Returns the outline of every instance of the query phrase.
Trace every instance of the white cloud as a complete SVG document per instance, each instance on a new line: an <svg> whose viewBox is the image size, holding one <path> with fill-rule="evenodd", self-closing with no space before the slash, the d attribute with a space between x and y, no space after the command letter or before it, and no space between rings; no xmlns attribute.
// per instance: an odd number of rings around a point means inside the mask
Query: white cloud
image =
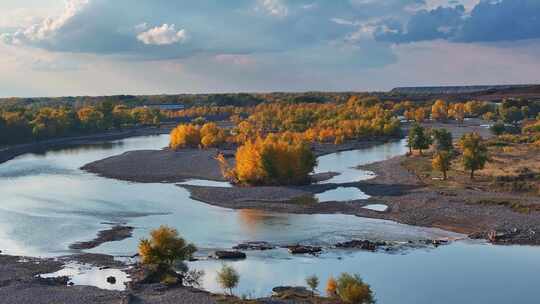
<svg viewBox="0 0 540 304"><path fill-rule="evenodd" d="M185 42L188 38L186 30L182 29L177 31L174 24L169 25L164 23L162 26L152 28L146 31L142 32L137 35L137 39L147 45L169 45L171 44Z"/></svg>
<svg viewBox="0 0 540 304"><path fill-rule="evenodd" d="M267 14L278 17L285 17L289 14L289 10L287 6L281 1L283 0L259 0L259 4L260 6Z"/></svg>
<svg viewBox="0 0 540 304"><path fill-rule="evenodd" d="M1 35L2 40L8 43L15 44L21 44L25 42L34 42L47 40L53 38L59 30L67 24L74 17L78 14L89 4L90 0L66 0L64 11L58 17L47 17L42 22L33 24L27 27L21 29L13 33Z"/></svg>

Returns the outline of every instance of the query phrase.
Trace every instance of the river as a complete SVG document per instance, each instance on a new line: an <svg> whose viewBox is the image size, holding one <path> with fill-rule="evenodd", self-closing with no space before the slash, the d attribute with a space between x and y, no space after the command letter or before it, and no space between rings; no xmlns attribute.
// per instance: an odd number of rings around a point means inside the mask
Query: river
<svg viewBox="0 0 540 304"><path fill-rule="evenodd" d="M191 199L187 190L170 184L140 184L107 179L78 170L84 164L128 151L143 149L158 149L167 145L168 135L130 138L102 144L21 156L0 166L0 249L6 254L34 256L56 256L74 253L67 248L73 242L93 239L98 231L109 228L111 223L125 223L135 227L133 238L118 242L107 243L89 251L120 256L134 254L139 238L147 236L150 230L164 224L177 228L184 237L198 246L203 253L220 248L228 248L240 242L261 240L285 244L298 242L316 245L326 245L355 238L371 238L398 241L432 238L455 237L459 235L441 230L404 225L389 221L362 218L346 215L304 215L280 214L249 210L231 210L211 206ZM530 287L540 269L540 249L526 246L492 246L480 242L461 241L435 249L417 249L388 254L347 251L327 251L319 257L292 257L283 249L260 252L249 252L247 260L232 263L242 276L237 293L255 296L269 295L272 286L303 284L306 275L317 274L323 283L331 275L337 276L342 271L359 273L375 290L379 303L445 303L470 302L481 303L536 302L537 289ZM365 179L372 176L369 172L353 169L358 165L386 159L406 152L402 141L366 149L332 154L320 157L316 172L333 171L342 172L330 182L340 182ZM193 268L205 270L204 287L212 291L219 291L214 276L222 262L200 261L189 264ZM322 201L340 196L343 200L362 197L363 193L345 189L329 194ZM203 180L192 184L206 184Z"/></svg>

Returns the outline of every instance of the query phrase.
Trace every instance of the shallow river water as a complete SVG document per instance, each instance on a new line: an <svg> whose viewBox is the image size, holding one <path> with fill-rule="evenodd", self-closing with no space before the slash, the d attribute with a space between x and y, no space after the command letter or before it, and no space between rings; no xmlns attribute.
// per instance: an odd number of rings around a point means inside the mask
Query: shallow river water
<svg viewBox="0 0 540 304"><path fill-rule="evenodd" d="M440 230L409 226L387 221L361 218L345 215L304 215L278 214L249 210L236 211L210 206L191 199L187 190L170 184L140 184L106 179L77 169L89 162L132 150L145 149L158 149L167 145L168 135L132 138L104 144L48 152L42 155L27 154L0 165L0 249L3 253L33 256L55 256L69 254L68 245L74 242L93 239L98 231L110 227L110 223L124 222L135 227L134 237L123 241L107 243L89 251L121 256L134 254L139 239L148 235L150 230L164 224L176 227L184 237L198 246L203 253L216 248L228 248L242 241L266 241L286 244L298 242L317 245L326 245L355 238L369 238L400 241L431 238L460 237L460 235ZM462 241L434 249L419 249L390 254L382 253L327 251L320 257L292 257L282 249L248 253L248 260L233 263L242 276L237 293L255 296L268 295L272 287L279 285L303 285L306 275L317 274L323 283L329 275L337 275L344 271L360 273L375 291L380 303L534 303L539 295L534 283L540 271L540 249L526 246L499 247L476 242ZM368 149L332 154L319 158L318 172L333 171L343 173L329 182L351 181L369 178L371 174L352 167L403 154L405 150L403 142L395 142ZM222 262L201 261L191 263L191 267L205 270L204 288L214 291L218 290L214 275ZM338 191L331 195L360 197L364 194L348 190L344 192ZM186 183L206 185L206 181L194 180ZM210 186L227 186L223 183L214 183Z"/></svg>

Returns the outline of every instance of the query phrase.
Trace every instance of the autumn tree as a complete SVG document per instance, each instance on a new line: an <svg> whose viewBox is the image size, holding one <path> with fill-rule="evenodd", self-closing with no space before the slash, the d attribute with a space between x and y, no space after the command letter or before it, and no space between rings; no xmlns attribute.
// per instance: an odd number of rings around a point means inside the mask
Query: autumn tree
<svg viewBox="0 0 540 304"><path fill-rule="evenodd" d="M180 237L176 229L166 226L162 226L150 232L151 238L140 240L138 248L142 263L154 271L154 276L160 281L169 280L170 276L174 279L178 278L171 269L175 266L182 272L187 272L187 265L182 262L191 259L197 248L192 244L190 244Z"/></svg>
<svg viewBox="0 0 540 304"><path fill-rule="evenodd" d="M235 181L241 184L252 185L272 184L277 185L304 184L309 180L309 175L313 170L317 163L316 159L308 144L302 141L289 141L270 135L264 139L259 137L254 141L248 141L237 149L236 156L236 166L234 170Z"/></svg>
<svg viewBox="0 0 540 304"><path fill-rule="evenodd" d="M201 143L204 148L216 147L222 144L225 140L225 133L223 129L219 127L214 123L206 123L201 127L200 131Z"/></svg>
<svg viewBox="0 0 540 304"><path fill-rule="evenodd" d="M330 277L327 282L326 287L326 292L327 296L332 298L337 296L337 281L332 277Z"/></svg>
<svg viewBox="0 0 540 304"><path fill-rule="evenodd" d="M470 133L463 135L459 142L460 147L463 152L463 158L462 156L463 165L466 170L470 170L470 176L471 180L474 179L474 174L476 170L484 169L485 164L488 160L488 154L487 147L483 141L482 137L476 133Z"/></svg>
<svg viewBox="0 0 540 304"><path fill-rule="evenodd" d="M174 150L177 150L182 148L191 147L198 147L201 142L201 135L199 127L194 125L188 124L182 124L173 129L170 134L170 142L169 147Z"/></svg>
<svg viewBox="0 0 540 304"><path fill-rule="evenodd" d="M410 110L405 110L404 114L403 114L405 118L408 122L415 120L415 110L413 109L408 109Z"/></svg>
<svg viewBox="0 0 540 304"><path fill-rule="evenodd" d="M451 164L451 156L450 152L442 150L443 151L438 151L435 155L432 161L432 165L433 169L440 171L443 175L443 180L447 180L447 173L450 168Z"/></svg>
<svg viewBox="0 0 540 304"><path fill-rule="evenodd" d="M217 272L217 281L220 286L224 289L229 290L230 295L232 296L233 294L233 289L236 288L239 282L240 276L238 273L232 266L222 265L222 269Z"/></svg>
<svg viewBox="0 0 540 304"><path fill-rule="evenodd" d="M431 113L431 117L433 120L440 121L445 121L448 117L448 107L445 101L441 100L436 100L432 107Z"/></svg>
<svg viewBox="0 0 540 304"><path fill-rule="evenodd" d="M426 133L425 128L420 125L416 123L414 123L409 131L408 140L407 138L408 143L407 144L410 150L410 153L412 153L412 150L418 150L422 156L422 150L428 149L431 142L431 137Z"/></svg>
<svg viewBox="0 0 540 304"><path fill-rule="evenodd" d="M426 110L423 108L419 108L415 110L414 115L414 120L418 123L419 123L423 122L426 118Z"/></svg>
<svg viewBox="0 0 540 304"><path fill-rule="evenodd" d="M356 275L351 275L347 273L343 273L337 280L337 294L342 301L348 304L373 304L376 302L374 298L373 292L368 284L364 283L360 276Z"/></svg>
<svg viewBox="0 0 540 304"><path fill-rule="evenodd" d="M455 103L450 106L448 111L448 115L453 118L457 121L461 123L464 121L465 117L465 105L462 103Z"/></svg>
<svg viewBox="0 0 540 304"><path fill-rule="evenodd" d="M81 123L82 128L87 131L93 131L100 130L104 127L103 120L104 114L91 107L86 107L81 109L77 112L78 118Z"/></svg>

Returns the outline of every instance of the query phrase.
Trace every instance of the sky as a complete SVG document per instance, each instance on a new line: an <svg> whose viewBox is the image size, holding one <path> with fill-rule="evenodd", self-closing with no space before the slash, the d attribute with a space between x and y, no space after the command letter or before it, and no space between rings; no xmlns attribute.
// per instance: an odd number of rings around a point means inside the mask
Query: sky
<svg viewBox="0 0 540 304"><path fill-rule="evenodd" d="M298 91L363 91L386 90L399 86L462 85L540 83L540 0L171 0L0 0L0 97L11 97L138 94Z"/></svg>

